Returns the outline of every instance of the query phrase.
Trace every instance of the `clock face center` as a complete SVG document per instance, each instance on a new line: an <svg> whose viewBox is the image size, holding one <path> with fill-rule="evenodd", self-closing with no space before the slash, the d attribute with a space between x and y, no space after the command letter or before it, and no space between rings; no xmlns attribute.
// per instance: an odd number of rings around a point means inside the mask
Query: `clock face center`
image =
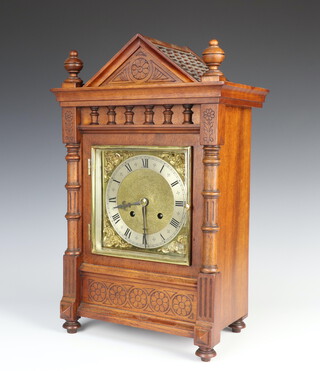
<svg viewBox="0 0 320 371"><path fill-rule="evenodd" d="M148 205L149 204L149 200L146 198L142 198L140 201L141 206L145 206L144 207Z"/></svg>
<svg viewBox="0 0 320 371"><path fill-rule="evenodd" d="M174 197L171 186L163 176L150 169L139 169L130 173L124 178L119 186L117 197L118 205L125 201L132 204L140 200L139 205L132 205L125 209L119 209L120 216L127 226L132 230L138 233L143 233L143 217L142 208L146 207L146 224L147 234L151 234L159 232L169 224L173 214L174 208ZM133 218L131 211L136 215ZM157 216L161 214L161 219Z"/></svg>

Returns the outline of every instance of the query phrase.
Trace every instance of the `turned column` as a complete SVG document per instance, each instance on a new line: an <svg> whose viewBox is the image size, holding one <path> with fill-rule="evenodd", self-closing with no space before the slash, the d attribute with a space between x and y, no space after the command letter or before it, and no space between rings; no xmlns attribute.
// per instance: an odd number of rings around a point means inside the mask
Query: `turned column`
<svg viewBox="0 0 320 371"><path fill-rule="evenodd" d="M199 346L196 353L203 361L207 362L217 354L212 347L220 341L220 325L218 322L220 309L221 281L217 260L219 223L218 222L218 203L220 195L219 186L220 146L218 132L218 120L219 104L201 104L200 142L203 147L203 188L202 192L203 202L203 215L201 228L203 237L200 272L198 276L198 306L194 337L195 344Z"/></svg>
<svg viewBox="0 0 320 371"><path fill-rule="evenodd" d="M204 209L202 230L203 234L203 241L202 258L201 273L214 273L218 271L217 260L217 233L219 230L217 219L218 215L218 199L220 195L218 187L218 168L220 164L219 151L221 146L217 145L211 146L204 146L203 151L204 155L203 159L204 169L204 189L202 193L204 201Z"/></svg>
<svg viewBox="0 0 320 371"><path fill-rule="evenodd" d="M203 215L202 232L203 236L202 255L202 259L200 271L198 278L198 305L197 318L195 327L194 340L195 344L199 346L196 353L203 361L207 362L217 354L212 347L219 342L220 334L218 319L220 310L221 280L217 262L218 242L217 234L219 230L218 217L218 202L220 195L219 189L220 141L218 133L218 120L219 104L201 104L200 142L203 147L203 160L204 170L203 189L202 193L203 199ZM213 81L226 80L219 68L225 57L224 52L219 46L217 40L210 40L208 48L203 51L203 59L206 64L208 69L206 73L201 77L201 81Z"/></svg>
<svg viewBox="0 0 320 371"><path fill-rule="evenodd" d="M219 231L218 220L218 199L220 195L218 188L218 170L220 163L219 155L220 145L204 145L203 150L204 178L204 188L202 193L204 204L202 231L203 235L202 256L202 262L198 279L198 302L197 319L195 328L194 343L199 346L196 353L203 361L208 362L213 357L217 354L212 347L219 342L220 330L215 330L218 326L216 319L219 318L218 309L220 298L220 273L218 272L217 255L217 232Z"/></svg>
<svg viewBox="0 0 320 371"><path fill-rule="evenodd" d="M79 267L81 263L82 228L81 209L81 159L80 155L81 151L78 127L81 121L80 109L76 107L62 107L62 135L67 151L66 157L67 165L67 181L66 185L67 195L67 212L65 216L67 220L67 247L63 259L63 296L60 303L60 317L65 320L63 327L70 333L75 333L80 326L78 319L80 318L77 313L80 300L80 282ZM62 83L62 87L75 88L80 88L82 85L82 80L77 76L83 67L83 62L78 57L77 51L71 51L64 64L65 68L69 72L69 77ZM98 107L91 107L91 124L98 124Z"/></svg>
<svg viewBox="0 0 320 371"><path fill-rule="evenodd" d="M64 255L64 273L63 296L61 303L61 318L66 320L63 326L70 333L75 333L80 326L78 321L77 309L79 302L79 276L78 271L79 263L79 257L81 253L81 247L79 238L81 227L80 200L80 144L75 143L73 144L66 144L67 152L66 158L67 164L67 181L66 185L67 193L67 210L66 217L68 225L67 231L68 241L67 249Z"/></svg>

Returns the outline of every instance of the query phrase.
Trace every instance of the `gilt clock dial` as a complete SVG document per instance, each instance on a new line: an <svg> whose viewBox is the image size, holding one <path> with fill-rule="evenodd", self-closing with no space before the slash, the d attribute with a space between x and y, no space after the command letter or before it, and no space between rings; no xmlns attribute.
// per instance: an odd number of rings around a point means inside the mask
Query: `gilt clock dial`
<svg viewBox="0 0 320 371"><path fill-rule="evenodd" d="M94 167L93 186L95 190L93 198L93 221L94 231L92 251L99 254L180 264L189 264L190 240L190 147L184 147L103 147L92 148Z"/></svg>

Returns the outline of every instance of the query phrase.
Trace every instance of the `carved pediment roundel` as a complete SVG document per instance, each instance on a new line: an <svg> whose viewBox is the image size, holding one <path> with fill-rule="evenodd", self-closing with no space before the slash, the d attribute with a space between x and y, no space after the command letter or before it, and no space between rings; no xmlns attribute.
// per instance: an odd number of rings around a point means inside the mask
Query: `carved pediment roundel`
<svg viewBox="0 0 320 371"><path fill-rule="evenodd" d="M167 82L174 82L178 80L173 74L164 67L162 67L154 61L151 57L141 51L137 53L126 62L122 68L118 70L107 80L102 85L117 83L117 84L126 83L144 83Z"/></svg>
<svg viewBox="0 0 320 371"><path fill-rule="evenodd" d="M132 80L142 81L146 81L150 76L152 72L150 61L143 57L139 57L137 58L131 62L130 68L130 72Z"/></svg>

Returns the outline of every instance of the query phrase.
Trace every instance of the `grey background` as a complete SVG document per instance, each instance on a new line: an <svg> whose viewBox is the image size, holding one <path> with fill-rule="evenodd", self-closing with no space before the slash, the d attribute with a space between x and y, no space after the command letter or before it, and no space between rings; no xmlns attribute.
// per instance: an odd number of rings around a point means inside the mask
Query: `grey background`
<svg viewBox="0 0 320 371"><path fill-rule="evenodd" d="M309 370L315 369L318 317L320 307L319 248L319 136L319 6L317 1L239 1L235 0L161 1L33 1L2 0L0 5L1 49L1 110L0 155L1 168L0 199L1 259L0 282L1 338L4 370L44 370L85 369L92 361L99 369L111 366L149 368L180 367L187 369L204 367L193 354L192 340L118 325L83 319L84 331L69 337L61 328L58 309L62 291L62 256L66 246L65 200L65 150L61 142L60 109L49 89L60 86L66 75L62 64L71 49L77 49L85 67L80 75L85 82L114 55L134 34L139 33L179 45L186 45L201 55L210 39L217 38L226 53L226 59L221 68L230 81L271 89L264 108L253 111L250 264L250 311L246 329L240 336L223 331L221 342L216 348L219 356L211 362L211 366L223 371L232 367L251 369L298 369L310 362Z"/></svg>

